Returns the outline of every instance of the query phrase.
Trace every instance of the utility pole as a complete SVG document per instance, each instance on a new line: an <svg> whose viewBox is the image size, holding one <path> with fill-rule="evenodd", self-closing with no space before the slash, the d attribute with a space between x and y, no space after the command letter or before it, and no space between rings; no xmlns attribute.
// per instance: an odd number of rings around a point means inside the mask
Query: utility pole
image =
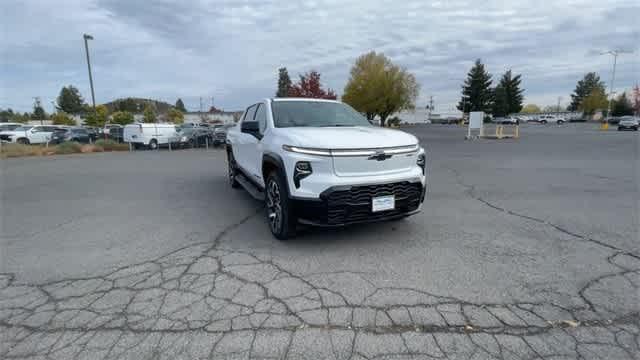
<svg viewBox="0 0 640 360"><path fill-rule="evenodd" d="M560 96L558 96L557 103L557 111L559 114L560 110L560 103L562 99L562 97Z"/></svg>
<svg viewBox="0 0 640 360"><path fill-rule="evenodd" d="M614 59L613 64L612 75L610 85L609 94L610 98L608 102L607 115L607 124L611 117L611 109L614 93L614 85L617 60L618 55L627 53L631 53L631 51L617 49L614 50L607 51L605 52L601 52L600 55L604 55L607 54L612 55Z"/></svg>
<svg viewBox="0 0 640 360"><path fill-rule="evenodd" d="M203 109L202 97L199 97L199 111L202 115Z"/></svg>

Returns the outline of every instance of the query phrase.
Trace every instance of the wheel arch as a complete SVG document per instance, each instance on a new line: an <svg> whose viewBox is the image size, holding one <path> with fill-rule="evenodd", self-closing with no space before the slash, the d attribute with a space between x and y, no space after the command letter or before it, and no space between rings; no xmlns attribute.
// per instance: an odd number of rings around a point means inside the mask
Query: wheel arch
<svg viewBox="0 0 640 360"><path fill-rule="evenodd" d="M268 152L263 154L262 165L261 167L263 180L264 180L266 185L267 176L274 170L278 172L283 179L285 183L288 196L291 194L289 187L289 181L286 174L286 169L283 161L280 155L272 152Z"/></svg>

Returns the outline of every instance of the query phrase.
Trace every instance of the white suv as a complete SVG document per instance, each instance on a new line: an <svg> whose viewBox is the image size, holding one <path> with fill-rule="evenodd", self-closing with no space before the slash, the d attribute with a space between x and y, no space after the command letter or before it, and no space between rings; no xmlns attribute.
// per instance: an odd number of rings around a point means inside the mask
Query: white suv
<svg viewBox="0 0 640 360"><path fill-rule="evenodd" d="M270 230L276 238L283 240L293 236L298 222L318 226L336 226L401 218L419 212L425 196L426 186L426 156L416 137L405 132L373 126L361 115L347 105L337 101L299 98L275 98L262 101L247 108L238 125L228 130L227 138L228 172L232 187L244 186L254 197L265 200Z"/></svg>
<svg viewBox="0 0 640 360"><path fill-rule="evenodd" d="M542 123L543 124L556 122L559 125L564 123L565 121L566 120L562 117L557 115L540 115L538 118L538 122Z"/></svg>
<svg viewBox="0 0 640 360"><path fill-rule="evenodd" d="M43 125L38 125L34 126L30 125L24 125L10 130L0 132L0 141L27 144L41 144L49 142L54 131L58 128L57 126Z"/></svg>

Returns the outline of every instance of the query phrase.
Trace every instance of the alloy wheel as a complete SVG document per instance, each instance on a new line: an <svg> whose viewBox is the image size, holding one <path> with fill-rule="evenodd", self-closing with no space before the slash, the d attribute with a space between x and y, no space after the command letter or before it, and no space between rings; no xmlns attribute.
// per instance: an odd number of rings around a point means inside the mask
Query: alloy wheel
<svg viewBox="0 0 640 360"><path fill-rule="evenodd" d="M282 226L282 218L281 197L280 190L278 185L276 181L272 179L269 181L266 194L266 202L268 217L269 222L272 232L279 233Z"/></svg>

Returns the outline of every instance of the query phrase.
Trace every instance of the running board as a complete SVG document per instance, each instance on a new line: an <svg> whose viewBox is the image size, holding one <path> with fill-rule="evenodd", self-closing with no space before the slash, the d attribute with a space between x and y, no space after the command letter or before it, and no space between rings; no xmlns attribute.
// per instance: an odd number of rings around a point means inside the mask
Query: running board
<svg viewBox="0 0 640 360"><path fill-rule="evenodd" d="M254 184L247 180L245 176L241 173L240 173L236 175L236 181L241 184L246 191L255 199L260 201L264 201L264 192L259 189Z"/></svg>

